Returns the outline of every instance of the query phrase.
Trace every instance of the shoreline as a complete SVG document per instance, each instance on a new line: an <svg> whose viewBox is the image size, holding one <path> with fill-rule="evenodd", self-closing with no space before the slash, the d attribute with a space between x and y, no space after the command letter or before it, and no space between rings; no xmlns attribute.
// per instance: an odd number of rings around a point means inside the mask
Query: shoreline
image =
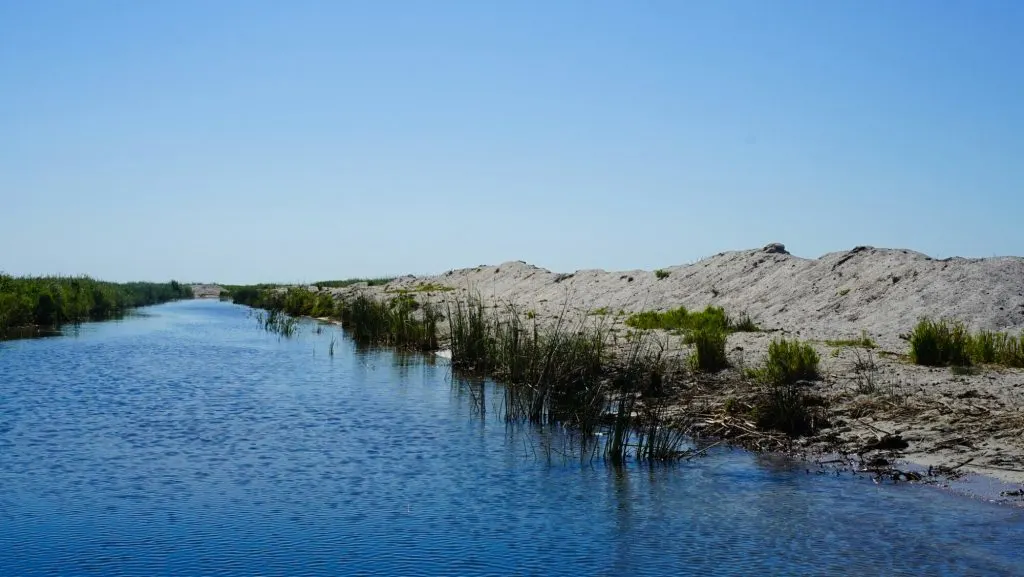
<svg viewBox="0 0 1024 577"><path fill-rule="evenodd" d="M1008 471L994 467L976 466L967 463L960 466L952 465L944 459L917 453L904 454L897 451L881 451L873 455L856 455L835 452L835 447L828 448L811 444L789 449L774 449L760 450L727 437L703 437L701 442L710 443L709 449L719 446L733 447L753 454L774 455L810 467L817 467L817 471L807 468L808 473L821 474L825 472L848 473L872 477L876 483L906 483L951 492L959 496L1007 506L1024 507L1024 474L1018 471ZM445 347L434 351L421 352L425 356L450 362L453 352ZM309 320L332 325L344 329L340 321L327 317L304 317ZM872 466L871 459L886 458L886 465Z"/></svg>
<svg viewBox="0 0 1024 577"><path fill-rule="evenodd" d="M580 271L561 275L518 261L451 271L427 277L404 276L379 284L356 283L341 287L304 287L341 302L362 295L381 300L402 296L440 307L475 294L491 306L513 304L543 325L564 314L602 324L612 335L624 336L633 330L624 323L630 314L685 306L693 310L709 305L721 306L731 314L749 314L763 330L755 333L730 333L726 341L730 368L715 376L673 374L679 405L688 395L715 411L751 392L743 371L760 363L770 341L779 336L808 342L821 358L821 376L807 390L828 400L829 423L812 436L793 440L794 450L835 453L949 469L956 473L974 473L1012 483L1024 483L1024 370L990 366L977 367L967 372L914 365L906 358L910 347L902 337L920 316L959 319L973 329L1020 331L1024 326L1024 257L937 260L912 251L861 247L811 260L794 257L778 244L761 249L723 253L693 264L654 271ZM681 365L692 349L676 334L654 329L655 338L664 343L666 359ZM834 343L833 339L855 339L859 334L870 337L876 348ZM899 440L886 448L885 440Z"/></svg>

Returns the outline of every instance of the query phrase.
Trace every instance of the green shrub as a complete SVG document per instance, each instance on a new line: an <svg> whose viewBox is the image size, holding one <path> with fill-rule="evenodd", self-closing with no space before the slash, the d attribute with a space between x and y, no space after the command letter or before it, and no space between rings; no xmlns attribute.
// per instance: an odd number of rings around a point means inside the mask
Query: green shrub
<svg viewBox="0 0 1024 577"><path fill-rule="evenodd" d="M689 358L691 367L696 371L707 372L716 372L727 367L728 363L726 355L726 332L716 327L708 327L695 330L686 335L685 343L694 345L694 349Z"/></svg>
<svg viewBox="0 0 1024 577"><path fill-rule="evenodd" d="M658 280L662 280L669 277L671 273L670 272L663 269L659 269L654 271L655 275Z"/></svg>
<svg viewBox="0 0 1024 577"><path fill-rule="evenodd" d="M911 360L916 364L928 366L940 366L955 365L966 366L971 364L971 337L963 323L946 320L935 321L925 318L920 320L910 337L911 349Z"/></svg>
<svg viewBox="0 0 1024 577"><path fill-rule="evenodd" d="M783 338L772 341L769 346L766 361L761 373L768 382L776 384L790 384L802 380L816 380L819 375L819 356L811 346L796 340L787 340Z"/></svg>

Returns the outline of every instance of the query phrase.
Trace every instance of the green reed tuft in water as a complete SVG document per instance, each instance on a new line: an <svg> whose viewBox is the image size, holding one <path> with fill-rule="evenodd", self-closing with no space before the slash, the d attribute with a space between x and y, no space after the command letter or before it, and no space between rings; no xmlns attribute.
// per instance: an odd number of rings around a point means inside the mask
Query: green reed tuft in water
<svg viewBox="0 0 1024 577"><path fill-rule="evenodd" d="M489 314L478 297L449 304L448 313L453 369L459 373L490 377L502 384L504 419L511 423L530 423L538 426L567 425L580 434L582 455L595 451L594 439L603 439L598 452L612 464L621 464L630 459L649 462L676 459L684 455L680 448L685 439L682 431L669 428L657 396L660 392L664 365L659 351L655 352L643 336L634 339L626 356L615 357L610 346L610 330L602 324L590 325L586 318L571 323L564 312L551 326L540 327L535 315L524 314L511 304Z"/></svg>

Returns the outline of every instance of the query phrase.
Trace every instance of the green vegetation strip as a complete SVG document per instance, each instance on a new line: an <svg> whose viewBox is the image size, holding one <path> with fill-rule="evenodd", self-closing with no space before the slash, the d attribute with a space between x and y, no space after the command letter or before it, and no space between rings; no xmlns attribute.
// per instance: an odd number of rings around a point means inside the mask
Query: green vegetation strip
<svg viewBox="0 0 1024 577"><path fill-rule="evenodd" d="M55 330L66 324L112 319L119 317L132 308L162 303L173 300L192 298L191 288L173 281L166 283L149 283L145 282L119 283L104 282L85 277L16 277L0 274L0 339L28 333L36 329Z"/></svg>
<svg viewBox="0 0 1024 577"><path fill-rule="evenodd" d="M750 317L746 315L736 318L730 317L722 307L709 306L699 312L690 312L683 306L663 312L648 311L632 314L626 319L625 324L633 328L644 330L659 329L673 331L688 331L706 329L715 329L730 332L755 332L759 330Z"/></svg>

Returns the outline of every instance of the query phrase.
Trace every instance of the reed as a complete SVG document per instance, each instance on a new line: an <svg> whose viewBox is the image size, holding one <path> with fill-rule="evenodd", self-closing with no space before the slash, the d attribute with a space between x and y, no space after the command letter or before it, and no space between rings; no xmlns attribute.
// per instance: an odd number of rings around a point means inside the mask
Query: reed
<svg viewBox="0 0 1024 577"><path fill-rule="evenodd" d="M971 336L963 323L944 319L935 321L924 317L919 322L910 336L911 352L911 360L916 364L930 366L945 366L950 365L967 366L971 364Z"/></svg>
<svg viewBox="0 0 1024 577"><path fill-rule="evenodd" d="M693 345L693 351L689 359L691 368L696 371L710 373L719 371L728 367L728 362L726 354L726 332L718 327L708 327L695 330L689 333L684 340L685 343Z"/></svg>
<svg viewBox="0 0 1024 577"><path fill-rule="evenodd" d="M1015 336L1000 332L983 331L971 336L970 352L972 360L978 363L987 363L1016 368L1024 368L1024 331L1019 336Z"/></svg>
<svg viewBox="0 0 1024 577"><path fill-rule="evenodd" d="M430 303L422 305L409 295L401 295L396 297L376 299L361 294L349 301L342 303L340 307L340 315L343 326L348 330L357 343L383 345L427 351L435 350L439 347L437 324L442 318L436 307Z"/></svg>
<svg viewBox="0 0 1024 577"><path fill-rule="evenodd" d="M580 455L600 454L612 464L621 464L630 459L641 461L670 459L682 454L678 449L685 437L683 432L665 427L663 413L649 409L661 393L664 365L660 351L650 346L647 335L636 336L623 356L612 354L610 327L587 316L572 321L565 309L550 325L541 326L536 318L509 304L494 311L485 307L478 297L449 303L448 313L453 368L459 373L492 378L502 385L504 419L511 424L527 423L543 427L558 426L578 433ZM604 439L599 450L591 443L597 438Z"/></svg>
<svg viewBox="0 0 1024 577"><path fill-rule="evenodd" d="M265 331L273 333L286 338L290 338L295 335L298 327L298 320L279 310L271 310L265 314L261 312L257 316L257 320Z"/></svg>
<svg viewBox="0 0 1024 577"><path fill-rule="evenodd" d="M760 373L764 380L774 384L783 385L792 384L802 380L816 380L819 376L819 367L820 357L810 345L796 340L781 339L775 339L769 344L768 353Z"/></svg>

